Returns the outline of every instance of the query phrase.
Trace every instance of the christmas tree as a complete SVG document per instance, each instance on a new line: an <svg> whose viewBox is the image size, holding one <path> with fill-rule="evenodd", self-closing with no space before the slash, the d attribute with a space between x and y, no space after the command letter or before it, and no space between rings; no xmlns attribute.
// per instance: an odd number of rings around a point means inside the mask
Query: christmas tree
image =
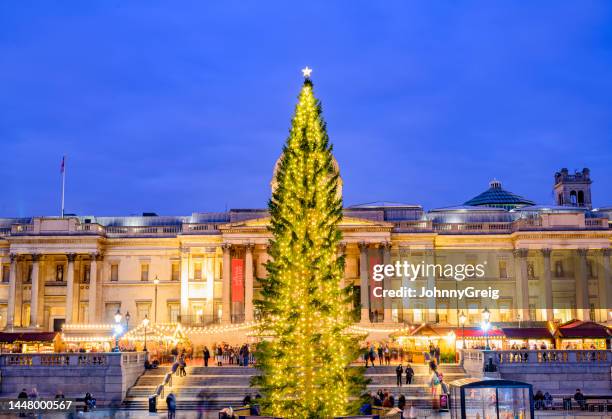
<svg viewBox="0 0 612 419"><path fill-rule="evenodd" d="M262 318L260 334L268 337L257 347L257 362L262 374L254 379L253 384L258 386L263 396L262 405L265 413L286 418L326 418L355 412L359 397L365 386L362 369L348 365L360 356L357 339L346 332L353 314L349 308L353 287L341 288L345 260L338 250L342 234L338 227L342 217L342 200L338 192L339 173L336 168L319 101L314 95L308 67L304 71L305 79L295 111L289 136L283 149L276 176L276 187L268 204L271 217L270 229L273 234L270 249L271 260L266 265L268 277L260 279L263 297L257 302Z"/></svg>

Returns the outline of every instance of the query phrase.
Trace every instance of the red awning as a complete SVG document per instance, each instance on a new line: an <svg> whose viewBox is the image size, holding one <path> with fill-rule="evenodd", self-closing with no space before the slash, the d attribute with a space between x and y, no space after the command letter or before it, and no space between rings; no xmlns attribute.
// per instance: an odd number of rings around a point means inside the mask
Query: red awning
<svg viewBox="0 0 612 419"><path fill-rule="evenodd" d="M553 339L552 333L545 327L526 327L524 328L502 328L503 334L509 339Z"/></svg>
<svg viewBox="0 0 612 419"><path fill-rule="evenodd" d="M595 322L587 321L573 320L559 326L557 330L556 335L561 338L574 338L578 339L591 338L600 338L604 339L612 337L612 333L609 327Z"/></svg>
<svg viewBox="0 0 612 419"><path fill-rule="evenodd" d="M56 336L56 332L25 332L21 333L17 332L7 332L5 333L0 333L0 343L8 344L19 343L52 342Z"/></svg>

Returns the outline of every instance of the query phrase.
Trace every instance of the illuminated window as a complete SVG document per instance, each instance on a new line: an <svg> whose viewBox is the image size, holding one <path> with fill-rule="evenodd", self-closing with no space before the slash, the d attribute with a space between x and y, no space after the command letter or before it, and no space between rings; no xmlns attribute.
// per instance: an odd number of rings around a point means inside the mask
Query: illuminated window
<svg viewBox="0 0 612 419"><path fill-rule="evenodd" d="M141 264L141 281L148 281L149 279L149 264L145 263L143 264Z"/></svg>
<svg viewBox="0 0 612 419"><path fill-rule="evenodd" d="M179 318L180 312L180 303L168 303L168 321L171 323L177 323Z"/></svg>
<svg viewBox="0 0 612 419"><path fill-rule="evenodd" d="M201 280L202 278L202 263L194 263L194 279L197 280Z"/></svg>
<svg viewBox="0 0 612 419"><path fill-rule="evenodd" d="M499 263L499 277L500 279L504 279L508 278L507 269L507 262L504 260L500 260Z"/></svg>
<svg viewBox="0 0 612 419"><path fill-rule="evenodd" d="M144 319L146 315L149 320L153 320L150 313L151 304L150 300L146 302L138 302L136 303L137 313L137 319L136 317L137 324L140 324Z"/></svg>
<svg viewBox="0 0 612 419"><path fill-rule="evenodd" d="M178 281L180 278L180 267L178 262L172 262L171 267L171 280L176 281Z"/></svg>
<svg viewBox="0 0 612 419"><path fill-rule="evenodd" d="M561 260L555 262L555 277L560 278L564 276L564 272L563 263Z"/></svg>

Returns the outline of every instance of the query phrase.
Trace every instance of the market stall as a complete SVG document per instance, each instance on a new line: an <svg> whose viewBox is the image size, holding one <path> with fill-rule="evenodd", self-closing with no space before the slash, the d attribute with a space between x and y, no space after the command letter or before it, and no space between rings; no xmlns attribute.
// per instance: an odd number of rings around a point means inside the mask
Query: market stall
<svg viewBox="0 0 612 419"><path fill-rule="evenodd" d="M549 328L543 326L541 327L504 327L501 330L505 338L502 343L502 349L506 350L511 349L552 349L554 346L554 338L553 334Z"/></svg>
<svg viewBox="0 0 612 419"><path fill-rule="evenodd" d="M63 343L60 333L52 332L0 332L0 353L49 353L61 351Z"/></svg>
<svg viewBox="0 0 612 419"><path fill-rule="evenodd" d="M558 349L576 349L580 350L587 349L610 349L610 342L612 338L612 332L610 328L604 325L595 322L576 320L571 321L561 324L557 329L554 334L555 341Z"/></svg>

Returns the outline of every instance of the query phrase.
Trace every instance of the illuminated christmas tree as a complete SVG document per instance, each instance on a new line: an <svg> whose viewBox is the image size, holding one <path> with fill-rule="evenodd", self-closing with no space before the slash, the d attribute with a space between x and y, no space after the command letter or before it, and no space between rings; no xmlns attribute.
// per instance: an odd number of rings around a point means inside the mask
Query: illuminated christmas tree
<svg viewBox="0 0 612 419"><path fill-rule="evenodd" d="M349 308L353 287L341 288L345 260L338 250L342 234L338 227L342 217L342 200L338 191L339 175L336 168L319 101L314 96L309 68L303 70L305 79L295 111L289 136L283 149L276 176L276 186L269 204L272 238L270 250L271 260L267 264L268 277L261 279L263 297L257 302L262 318L260 333L268 338L257 347L257 362L262 374L253 381L263 395L262 405L265 413L286 418L326 418L354 412L365 385L362 369L348 365L359 357L359 348L356 338L346 333L353 314Z"/></svg>

